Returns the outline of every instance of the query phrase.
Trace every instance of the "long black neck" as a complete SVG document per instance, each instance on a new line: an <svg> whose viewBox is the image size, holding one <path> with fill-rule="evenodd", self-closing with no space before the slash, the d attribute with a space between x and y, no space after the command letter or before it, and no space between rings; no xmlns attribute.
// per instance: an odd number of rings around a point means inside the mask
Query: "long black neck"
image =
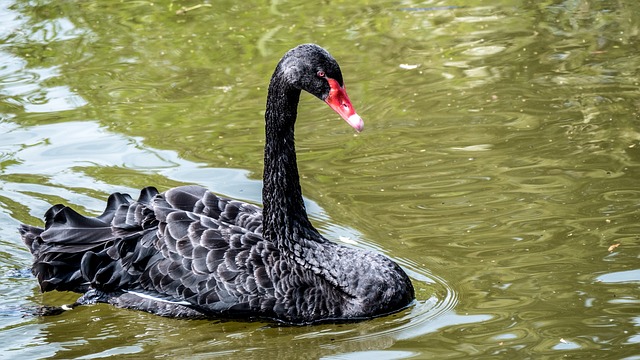
<svg viewBox="0 0 640 360"><path fill-rule="evenodd" d="M263 195L263 236L267 239L272 241L280 247L293 248L295 244L305 239L310 240L320 237L308 219L302 195L296 159L296 154L294 142L294 127L297 114L297 108L301 91L288 84L277 70L271 80L268 92L265 116L265 123L266 136L264 160Z"/></svg>

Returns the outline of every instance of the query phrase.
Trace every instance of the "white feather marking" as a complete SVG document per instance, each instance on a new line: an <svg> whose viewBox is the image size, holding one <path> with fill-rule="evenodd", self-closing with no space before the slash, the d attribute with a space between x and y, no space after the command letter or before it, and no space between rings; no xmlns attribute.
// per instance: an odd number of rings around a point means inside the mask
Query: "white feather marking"
<svg viewBox="0 0 640 360"><path fill-rule="evenodd" d="M126 292L145 299L153 300L154 301L172 304L181 305L191 305L189 302L185 301L172 301L160 298L159 298L146 294L133 291L128 291Z"/></svg>

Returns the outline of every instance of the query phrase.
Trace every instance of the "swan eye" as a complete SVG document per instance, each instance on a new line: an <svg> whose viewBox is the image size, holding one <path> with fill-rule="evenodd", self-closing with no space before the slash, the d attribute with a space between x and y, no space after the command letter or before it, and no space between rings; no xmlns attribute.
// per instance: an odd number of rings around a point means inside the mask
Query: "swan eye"
<svg viewBox="0 0 640 360"><path fill-rule="evenodd" d="M323 78L325 77L325 72L321 70L317 72L317 76Z"/></svg>

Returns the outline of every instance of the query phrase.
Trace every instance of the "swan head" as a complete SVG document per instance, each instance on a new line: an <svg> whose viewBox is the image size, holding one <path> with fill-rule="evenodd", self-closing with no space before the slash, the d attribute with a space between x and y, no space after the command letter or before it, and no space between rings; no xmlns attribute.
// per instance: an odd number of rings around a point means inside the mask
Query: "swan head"
<svg viewBox="0 0 640 360"><path fill-rule="evenodd" d="M356 112L346 92L341 71L337 62L326 50L315 44L304 44L296 47L287 52L280 62L278 68L288 83L297 88L308 92L326 103L358 132L362 131L364 126L363 120Z"/></svg>

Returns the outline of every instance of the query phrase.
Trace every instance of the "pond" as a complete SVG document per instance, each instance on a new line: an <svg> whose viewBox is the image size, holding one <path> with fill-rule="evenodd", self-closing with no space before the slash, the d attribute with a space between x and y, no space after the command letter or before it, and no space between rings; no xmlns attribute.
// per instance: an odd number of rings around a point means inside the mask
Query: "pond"
<svg viewBox="0 0 640 360"><path fill-rule="evenodd" d="M583 358L640 359L640 3L634 0L560 0L411 1L214 1L90 1L0 0L0 305L0 358L162 358L204 359L237 356L248 358L400 359L405 358ZM84 214L100 215L110 192L136 193L150 184L164 190L183 184L200 184L220 194L260 204L266 88L275 64L288 49L305 42L319 43L339 61L352 102L366 123L359 135L312 95L302 95L296 131L301 184L312 222L329 238L383 253L397 261L413 279L417 300L412 307L394 315L358 323L289 327L263 322L174 320L104 305L83 306L58 316L38 317L31 314L38 306L72 303L78 294L55 292L41 294L29 269L32 258L16 232L19 224L41 225L44 212L54 203L69 204Z"/></svg>

